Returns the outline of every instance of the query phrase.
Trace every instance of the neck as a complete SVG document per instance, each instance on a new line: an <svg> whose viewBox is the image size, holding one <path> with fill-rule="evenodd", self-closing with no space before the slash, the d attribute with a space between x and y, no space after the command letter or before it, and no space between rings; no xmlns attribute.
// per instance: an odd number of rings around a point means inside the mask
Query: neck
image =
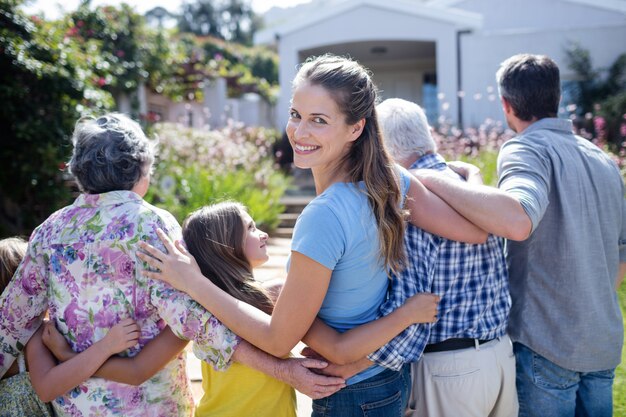
<svg viewBox="0 0 626 417"><path fill-rule="evenodd" d="M516 117L514 117L510 124L511 129L515 131L515 132L519 134L521 133L527 128L539 120L535 117L534 117L529 121L525 121L520 119Z"/></svg>
<svg viewBox="0 0 626 417"><path fill-rule="evenodd" d="M424 156L430 154L434 153L430 151L423 154L416 152L403 159L397 159L397 161L394 157L394 161L400 165L404 168L408 170L413 164Z"/></svg>
<svg viewBox="0 0 626 417"><path fill-rule="evenodd" d="M312 168L312 172L314 180L316 192L316 195L319 195L325 191L329 187L334 183L343 182L348 182L349 180L347 172L343 171L335 170L330 171L326 169L320 168Z"/></svg>

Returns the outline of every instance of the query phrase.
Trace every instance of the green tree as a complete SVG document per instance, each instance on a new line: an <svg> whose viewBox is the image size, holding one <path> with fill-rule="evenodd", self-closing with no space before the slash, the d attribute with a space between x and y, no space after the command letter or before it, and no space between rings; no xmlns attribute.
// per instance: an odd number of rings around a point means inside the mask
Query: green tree
<svg viewBox="0 0 626 417"><path fill-rule="evenodd" d="M103 106L111 102L86 85L85 74L78 65L79 56L73 53L61 30L36 17L28 18L18 8L23 2L19 0L0 0L0 115L3 143L0 153L0 229L1 235L14 234L27 234L53 211L68 202L71 197L61 172L68 158L71 147L68 138L80 113L78 109L87 103L89 96Z"/></svg>
<svg viewBox="0 0 626 417"><path fill-rule="evenodd" d="M260 21L255 15L248 0L196 0L191 2L185 1L182 6L182 11L179 21L178 27L181 32L188 32L202 36L211 36L232 42L251 45L254 32L259 29Z"/></svg>
<svg viewBox="0 0 626 417"><path fill-rule="evenodd" d="M574 43L565 50L568 66L576 75L576 87L575 97L579 115L594 114L593 118L584 118L578 121L595 137L602 141L606 141L613 150L617 149L626 138L626 100L625 96L626 86L626 53L622 54L613 62L609 68L603 69L594 68L589 51Z"/></svg>
<svg viewBox="0 0 626 417"><path fill-rule="evenodd" d="M181 32L187 32L203 36L209 35L219 37L221 37L219 23L219 12L214 5L214 0L197 0L193 2L185 1L182 6L182 12L179 20L178 27Z"/></svg>

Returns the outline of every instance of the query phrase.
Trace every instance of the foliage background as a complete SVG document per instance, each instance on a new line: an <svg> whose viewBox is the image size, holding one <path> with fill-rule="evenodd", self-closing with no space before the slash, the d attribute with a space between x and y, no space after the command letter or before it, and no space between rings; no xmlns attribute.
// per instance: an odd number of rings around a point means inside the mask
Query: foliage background
<svg viewBox="0 0 626 417"><path fill-rule="evenodd" d="M132 117L143 121L146 128L154 120L148 115L138 114L137 86L141 84L176 101L202 100L202 81L220 76L227 78L229 95L235 98L246 92L257 92L271 102L277 89L277 58L275 53L264 48L249 48L243 45L225 42L222 38L232 37L228 30L250 33L227 22L225 11L233 15L238 7L248 3L240 0L221 0L223 27L218 37L202 37L175 29L168 30L149 24L128 5L91 7L89 1L82 1L80 8L50 22L37 16L27 16L19 9L25 0L0 0L0 123L3 127L0 155L0 236L27 235L55 210L70 203L73 197L65 169L72 148L70 138L75 123L81 116L113 110L124 95L130 97L133 108Z"/></svg>
<svg viewBox="0 0 626 417"><path fill-rule="evenodd" d="M155 125L154 130L160 141L160 153L150 189L146 200L171 212L181 223L190 212L202 206L230 199L242 202L246 206L259 227L270 232L277 226L278 216L284 209L279 200L290 184L290 179L274 166L271 149L277 138L277 132L271 129L246 127L232 123L220 130L204 131L182 127L174 124L165 123Z"/></svg>

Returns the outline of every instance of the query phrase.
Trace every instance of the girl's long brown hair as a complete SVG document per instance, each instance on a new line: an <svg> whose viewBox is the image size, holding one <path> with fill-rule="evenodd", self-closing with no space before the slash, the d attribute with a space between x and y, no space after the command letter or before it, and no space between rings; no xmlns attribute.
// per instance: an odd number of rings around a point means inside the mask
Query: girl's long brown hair
<svg viewBox="0 0 626 417"><path fill-rule="evenodd" d="M17 237L11 237L0 240L0 294L1 294L12 278L20 263L25 256L27 249L27 242L21 238Z"/></svg>
<svg viewBox="0 0 626 417"><path fill-rule="evenodd" d="M183 223L183 238L189 251L195 258L204 276L208 278L219 287L234 297L258 308L270 315L274 306L267 292L253 277L251 265L245 257L244 248L244 237L245 227L241 214L246 211L244 206L235 202L223 202L213 205L203 207L191 213Z"/></svg>
<svg viewBox="0 0 626 417"><path fill-rule="evenodd" d="M323 87L332 97L345 117L345 122L349 125L356 124L360 119L365 119L365 125L360 136L352 145L348 153L340 163L340 168L347 172L352 183L363 181L367 197L377 223L380 245L381 259L395 274L405 266L404 237L404 213L400 205L401 199L398 176L395 171L393 162L385 147L378 123L376 111L377 97L377 90L368 71L357 62L347 58L327 54L308 59L299 70L293 82L294 88L301 82L306 82Z"/></svg>

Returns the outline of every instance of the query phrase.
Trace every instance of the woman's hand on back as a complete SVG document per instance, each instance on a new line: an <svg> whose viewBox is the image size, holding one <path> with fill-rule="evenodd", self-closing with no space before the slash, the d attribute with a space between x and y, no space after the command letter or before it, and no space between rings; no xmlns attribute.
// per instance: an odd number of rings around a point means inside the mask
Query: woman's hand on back
<svg viewBox="0 0 626 417"><path fill-rule="evenodd" d="M201 275L200 269L195 259L187 250L184 246L181 241L173 242L161 229L157 229L157 233L168 253L165 253L153 246L145 242L139 242L140 248L145 252L137 252L137 256L149 265L154 270L144 270L143 274L148 277L166 282L178 290L189 293L188 288L189 280L197 274Z"/></svg>
<svg viewBox="0 0 626 417"><path fill-rule="evenodd" d="M437 321L438 306L440 299L438 295L430 293L417 293L406 300L404 305L400 308L404 308L410 316L413 323L433 323Z"/></svg>

